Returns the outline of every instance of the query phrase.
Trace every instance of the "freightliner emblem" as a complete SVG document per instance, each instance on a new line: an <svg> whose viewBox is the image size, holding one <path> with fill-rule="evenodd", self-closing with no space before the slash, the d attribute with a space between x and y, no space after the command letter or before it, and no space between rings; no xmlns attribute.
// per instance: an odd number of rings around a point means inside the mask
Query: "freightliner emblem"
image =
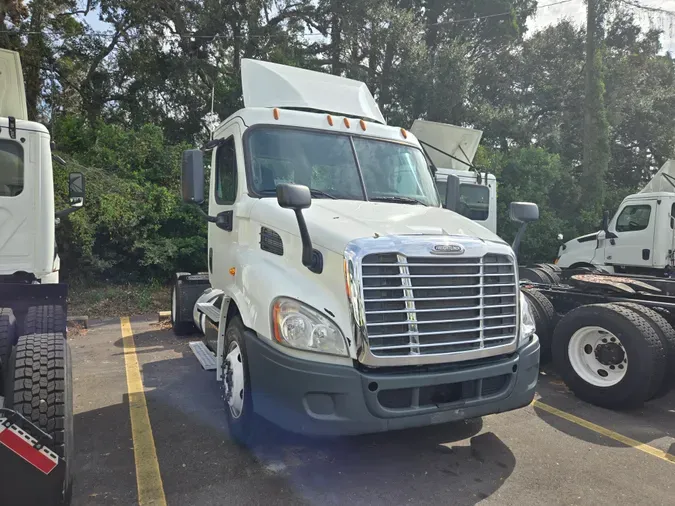
<svg viewBox="0 0 675 506"><path fill-rule="evenodd" d="M431 251L432 254L447 255L459 255L465 253L465 248L459 244L452 243L450 244L445 244L435 245Z"/></svg>

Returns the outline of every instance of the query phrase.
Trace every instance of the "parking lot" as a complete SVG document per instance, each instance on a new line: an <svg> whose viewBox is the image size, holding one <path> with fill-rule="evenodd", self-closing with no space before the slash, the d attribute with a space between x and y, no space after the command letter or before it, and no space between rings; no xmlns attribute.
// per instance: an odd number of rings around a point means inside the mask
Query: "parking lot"
<svg viewBox="0 0 675 506"><path fill-rule="evenodd" d="M484 504L575 504L675 504L675 392L637 411L617 413L590 406L575 399L553 373L545 369L541 374L537 398L531 407L464 423L359 437L314 440L292 435L269 426L261 443L252 450L241 449L228 439L219 387L212 372L204 372L184 339L175 337L170 330L162 330L154 318L118 319L91 323L88 331L70 335L74 370L76 451L74 505L121 504L141 504L197 505L258 504L271 505Z"/></svg>

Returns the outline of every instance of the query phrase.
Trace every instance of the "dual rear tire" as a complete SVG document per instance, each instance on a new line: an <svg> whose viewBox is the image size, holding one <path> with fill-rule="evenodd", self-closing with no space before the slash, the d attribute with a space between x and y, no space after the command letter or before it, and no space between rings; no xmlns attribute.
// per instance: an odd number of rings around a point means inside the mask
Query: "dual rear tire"
<svg viewBox="0 0 675 506"><path fill-rule="evenodd" d="M675 374L675 332L670 324L657 313L637 304L623 303L619 304L598 304L582 306L567 313L560 321L554 330L551 350L555 368L570 389L581 399L596 405L612 409L634 408L670 389L670 375Z"/></svg>

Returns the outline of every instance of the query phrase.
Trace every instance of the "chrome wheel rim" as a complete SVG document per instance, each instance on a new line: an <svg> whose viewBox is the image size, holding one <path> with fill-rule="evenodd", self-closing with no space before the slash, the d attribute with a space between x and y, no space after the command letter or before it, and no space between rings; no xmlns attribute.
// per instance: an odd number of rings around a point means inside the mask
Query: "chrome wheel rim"
<svg viewBox="0 0 675 506"><path fill-rule="evenodd" d="M224 387L225 389L225 399L230 410L231 415L234 419L241 417L243 412L245 391L244 390L244 369L243 358L240 347L237 342L231 342L225 361Z"/></svg>

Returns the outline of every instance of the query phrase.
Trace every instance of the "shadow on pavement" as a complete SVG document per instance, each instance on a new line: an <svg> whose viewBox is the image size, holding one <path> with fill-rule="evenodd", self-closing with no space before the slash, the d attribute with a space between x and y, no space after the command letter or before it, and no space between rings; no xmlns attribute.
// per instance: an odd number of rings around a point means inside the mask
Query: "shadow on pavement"
<svg viewBox="0 0 675 506"><path fill-rule="evenodd" d="M538 392L541 396L538 401L640 442L648 444L662 438L675 437L675 391L671 391L667 396L647 402L642 408L627 410L609 410L589 404L575 397L551 369L546 366L545 375L540 376ZM535 405L534 410L541 419L556 429L580 440L610 447L625 447L625 445L613 439L604 436L550 413ZM674 455L675 444L665 443L660 449Z"/></svg>
<svg viewBox="0 0 675 506"><path fill-rule="evenodd" d="M395 432L345 438L315 439L285 432L270 424L264 424L263 436L254 447L246 450L240 448L228 438L219 386L212 371L204 372L186 344L194 338L178 339L169 331L151 331L135 335L137 352L149 351L140 357L144 385L168 503L205 505L229 502L240 504L309 504L313 505L374 504L438 504L473 505L495 493L514 470L516 459L510 450L494 433L482 433L482 419ZM164 355L176 353L176 358L153 360L152 352Z"/></svg>

